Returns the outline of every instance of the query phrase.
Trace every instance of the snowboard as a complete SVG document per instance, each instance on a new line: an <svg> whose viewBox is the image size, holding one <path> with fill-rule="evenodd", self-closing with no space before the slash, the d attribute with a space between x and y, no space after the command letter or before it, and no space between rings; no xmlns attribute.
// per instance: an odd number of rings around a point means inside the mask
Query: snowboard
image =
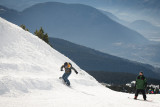
<svg viewBox="0 0 160 107"><path fill-rule="evenodd" d="M127 98L140 101L153 102L152 100L147 100L149 99L145 100L141 99L136 99L129 97Z"/></svg>
<svg viewBox="0 0 160 107"><path fill-rule="evenodd" d="M70 87L72 86L68 85L67 84L62 77L59 77L59 78L63 84L69 87Z"/></svg>

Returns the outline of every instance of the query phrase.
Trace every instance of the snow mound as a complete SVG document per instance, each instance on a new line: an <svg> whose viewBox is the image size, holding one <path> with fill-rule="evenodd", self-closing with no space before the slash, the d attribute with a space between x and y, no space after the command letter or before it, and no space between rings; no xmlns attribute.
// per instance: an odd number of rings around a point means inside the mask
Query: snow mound
<svg viewBox="0 0 160 107"><path fill-rule="evenodd" d="M1 35L0 44L0 76L0 95L11 93L13 94L22 93L29 93L31 89L46 90L50 90L57 86L54 83L55 79L56 80L61 76L63 72L60 72L60 68L62 64L66 61L71 62L75 68L79 71L79 75L74 75L76 74L72 73L71 78L75 83L83 85L78 81L84 81L82 82L87 84L85 85L90 85L97 84L95 80L90 76L82 70L72 61L63 55L52 48L47 44L41 40L36 36L24 30L18 26L8 22L0 17L0 37ZM92 82L85 82L89 80Z"/></svg>
<svg viewBox="0 0 160 107"><path fill-rule="evenodd" d="M75 63L68 58L63 55L52 48L47 44L41 40L37 37L27 31L25 31L19 27L1 18L0 19L0 107L75 107L73 106L80 107L87 107L91 106L98 107L134 107L138 106L142 107L159 107L160 104L159 99L160 95L151 96L153 95L148 95L148 99L152 99L154 102L145 102L135 101L128 98L135 96L132 94L126 94L118 92L115 92L99 84L93 77L89 75L84 71L79 68ZM71 83L71 88L63 84L58 78L64 73L59 71L62 64L67 61L72 63L79 73L77 76L73 71L69 79Z"/></svg>

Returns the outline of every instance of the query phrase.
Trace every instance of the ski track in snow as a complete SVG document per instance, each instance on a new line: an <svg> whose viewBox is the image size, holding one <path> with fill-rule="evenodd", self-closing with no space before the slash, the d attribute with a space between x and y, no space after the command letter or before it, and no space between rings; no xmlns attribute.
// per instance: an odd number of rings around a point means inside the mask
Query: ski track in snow
<svg viewBox="0 0 160 107"><path fill-rule="evenodd" d="M147 95L147 99L153 100L153 102L137 101L127 98L130 97L134 97L134 94L130 94L118 92L113 91L105 87L100 84L91 76L84 71L79 68L74 62L60 53L53 49L48 45L37 37L28 32L23 30L19 27L1 18L0 19L0 107L87 107L91 106L96 107L138 107L136 106L143 107L160 107L160 95ZM71 83L71 87L68 87L61 82L58 78L63 75L64 72L61 72L60 69L61 65L66 61L72 63L79 73L77 76L73 71L69 79ZM139 99L143 99L140 94Z"/></svg>

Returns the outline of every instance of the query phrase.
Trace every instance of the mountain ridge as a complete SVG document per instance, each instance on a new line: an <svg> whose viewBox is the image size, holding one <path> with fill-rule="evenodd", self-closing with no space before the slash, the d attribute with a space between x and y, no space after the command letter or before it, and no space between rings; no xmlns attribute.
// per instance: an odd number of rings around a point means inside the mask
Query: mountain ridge
<svg viewBox="0 0 160 107"><path fill-rule="evenodd" d="M78 45L74 43L72 43L68 41L56 38L49 38L50 44L57 50L74 61L83 69L87 71L96 71L121 72L126 72L130 73L137 74L141 71L144 71L147 77L148 76L154 77L157 75L157 78L159 78L158 76L159 74L153 74L157 72L156 71L154 67L150 65L136 62L135 61L131 61L127 59L125 59L107 54L84 46ZM152 74L151 72L152 70Z"/></svg>
<svg viewBox="0 0 160 107"><path fill-rule="evenodd" d="M90 38L90 42L94 42L97 41L100 43L103 41L96 37L101 36L99 37L104 39L108 42L113 41L117 42L124 41L128 43L132 43L132 41L140 43L147 42L149 41L141 35L136 32L131 30L128 28L113 21L105 15L104 15L96 9L92 7L80 4L67 4L55 2L46 2L48 3L43 3L37 4L31 7L24 10L18 18L16 16L16 24L22 24L22 23L29 27L32 33L38 27L43 26L49 34L50 35L56 34L62 38L67 39L65 36L71 37L70 35L71 33L77 37L73 37L72 35L73 41L79 42L76 39L76 38L80 40L85 44L87 45L88 40L83 39L87 36L91 36L92 34L92 38ZM39 14L36 13L38 12L34 12L36 8L37 6L38 8L37 9L43 13L45 13L43 15ZM107 41L106 36L110 38L110 39L111 40ZM60 9L61 5L63 5L63 9ZM52 9L52 13L48 11ZM115 29L119 33L114 32ZM45 15L50 15L46 18ZM36 18L29 18L33 16ZM51 7L47 8L47 5ZM50 23L46 22L50 20ZM41 22L41 25L37 24ZM61 32L60 29L64 29ZM140 38L141 42L138 42ZM57 15L55 16L56 15L52 15L53 13ZM57 22L52 22L54 20ZM122 37L124 39L121 39L121 35ZM86 11L84 13L83 9L84 10ZM108 35L112 35L113 36L108 36ZM54 29L54 33L53 31L52 29ZM105 44L106 42L102 42ZM42 20L45 19L47 20ZM34 20L34 25L33 23ZM59 26L62 25L64 26ZM90 45L91 46L94 44Z"/></svg>

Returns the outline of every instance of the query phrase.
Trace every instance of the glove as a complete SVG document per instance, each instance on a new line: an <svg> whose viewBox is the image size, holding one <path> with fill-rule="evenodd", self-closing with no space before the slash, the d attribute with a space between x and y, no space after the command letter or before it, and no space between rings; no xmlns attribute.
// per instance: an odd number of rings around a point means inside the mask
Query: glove
<svg viewBox="0 0 160 107"><path fill-rule="evenodd" d="M76 73L77 74L78 74L77 70Z"/></svg>
<svg viewBox="0 0 160 107"><path fill-rule="evenodd" d="M136 85L137 81L134 86L135 90L136 89Z"/></svg>

